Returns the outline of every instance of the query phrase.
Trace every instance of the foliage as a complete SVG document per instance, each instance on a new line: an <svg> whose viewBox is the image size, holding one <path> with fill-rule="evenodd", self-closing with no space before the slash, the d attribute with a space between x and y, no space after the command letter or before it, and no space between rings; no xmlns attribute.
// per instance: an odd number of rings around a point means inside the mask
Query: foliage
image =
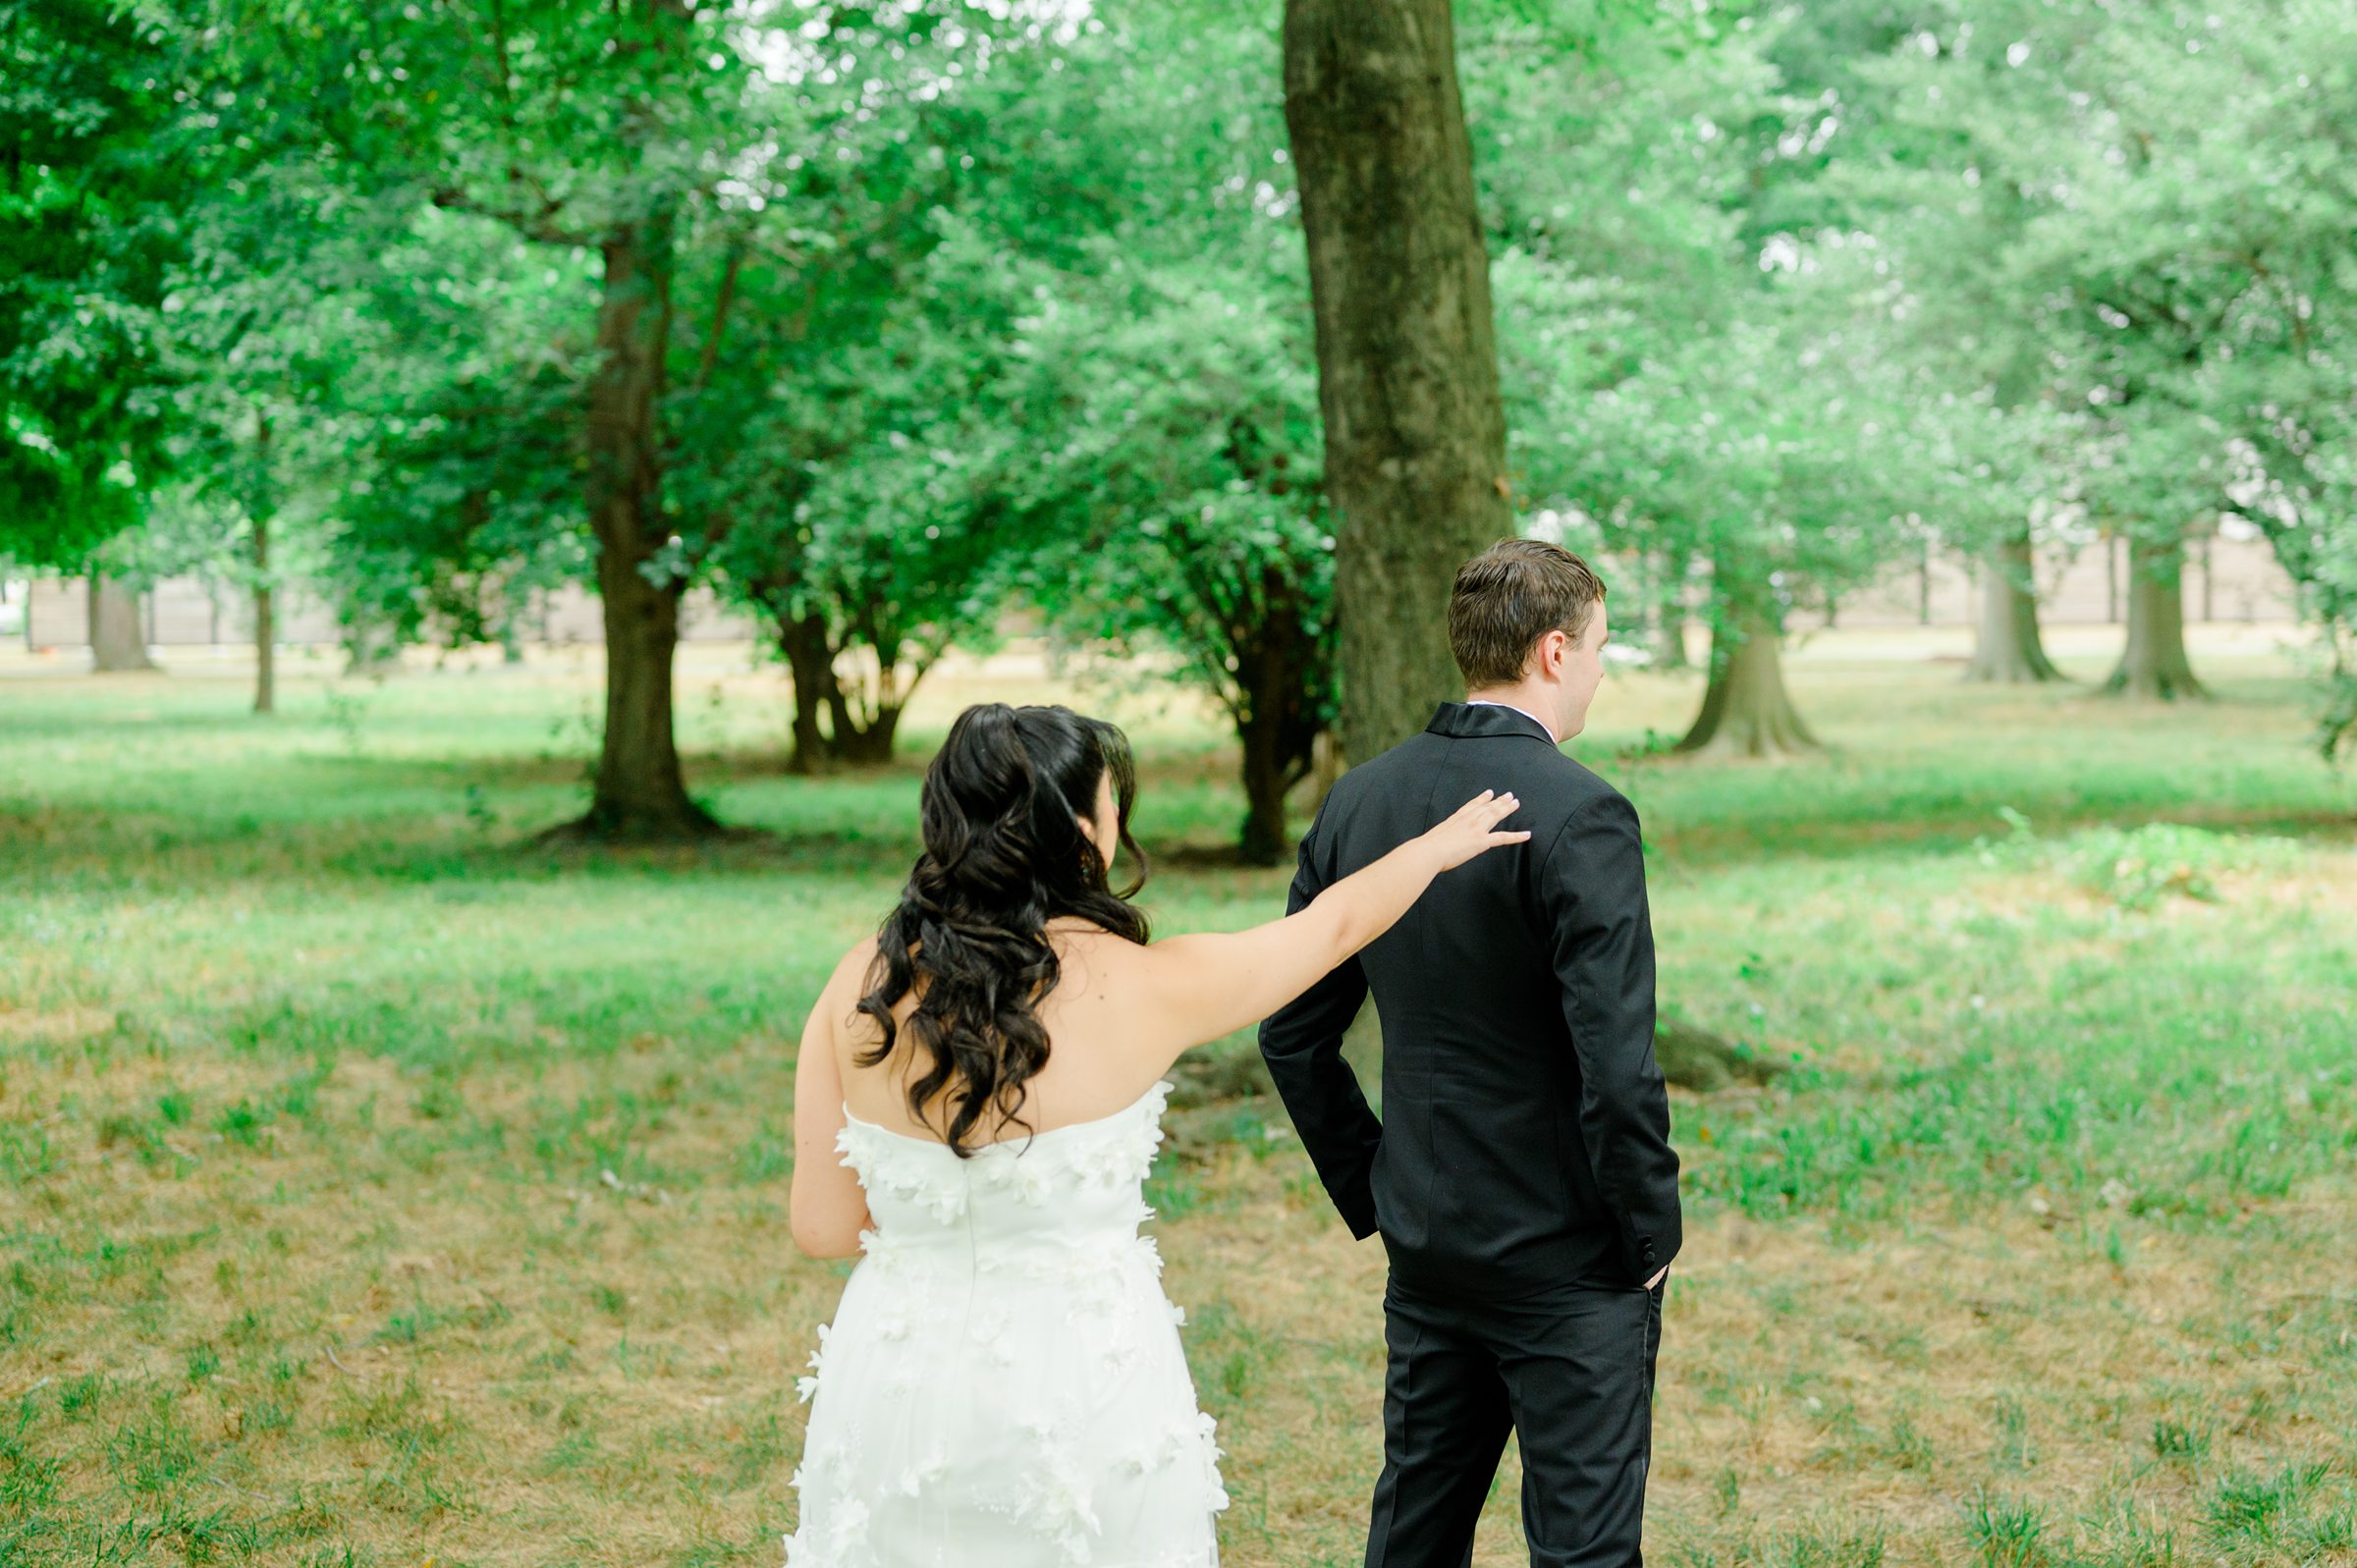
<svg viewBox="0 0 2357 1568"><path fill-rule="evenodd" d="M1057 518L1059 543L1040 558L1032 585L1066 634L1124 651L1164 644L1178 652L1188 678L1216 697L1241 742L1248 808L1241 838L1246 858L1268 864L1283 850L1285 797L1312 769L1315 742L1336 717L1336 661L1333 549L1321 487L1319 435L1306 312L1271 297L1237 300L1231 282L1181 270L1136 278L1108 309L1068 309L1041 336L1039 407L1048 458L1031 493L1036 512Z"/></svg>
<svg viewBox="0 0 2357 1568"><path fill-rule="evenodd" d="M1781 211L1761 176L1822 150L1821 138L1779 144L1805 110L1779 81L1770 27L1623 20L1578 50L1557 30L1500 18L1467 46L1480 112L1491 124L1479 140L1494 203L1495 279L1516 477L1531 508L1592 518L1608 547L1680 565L1639 580L1658 597L1681 591L1686 561L1710 564L1715 621L1725 626L1762 616L1772 628L1793 603L1832 600L1912 544L1901 519L1933 509L1981 419L1941 419L1935 394L1893 352L1893 303L1873 237L1836 229L1801 235L1764 228L1763 212Z"/></svg>
<svg viewBox="0 0 2357 1568"><path fill-rule="evenodd" d="M2003 808L2010 832L2004 838L1976 840L1983 865L2055 870L2123 911L2152 914L2172 896L2219 904L2228 896L2220 879L2233 874L2294 871L2303 851L2295 839L2225 833L2168 821L2146 822L2130 828L2094 826L2057 838L2042 837L2021 812Z"/></svg>
<svg viewBox="0 0 2357 1568"><path fill-rule="evenodd" d="M1162 648L1249 727L1255 650L1284 640L1278 778L1296 776L1331 701L1331 607L1300 235L1284 133L1275 14L1231 0L1091 9L1042 1L879 0L749 13L678 0L618 12L582 1L156 0L134 11L75 0L9 11L0 279L0 549L64 566L110 537L118 565L192 563L239 582L256 525L369 636L514 640L542 588L594 576L617 453L644 457L635 572L671 591L706 581L766 618L806 685L818 743L882 734L921 670L955 640L988 642L1014 589L1069 633ZM2357 730L2357 445L2349 150L2357 22L2329 0L2174 4L2132 15L2095 0L1838 0L1787 12L1466 0L1458 14L1463 83L1493 272L1516 505L1536 527L1567 518L1658 599L1706 573L1721 625L1822 604L1931 545L1975 552L2030 528L2042 550L2070 550L2106 532L2169 544L2215 526L2264 530L2323 633L2328 751ZM643 285L657 304L639 435L598 410L617 390L616 317Z"/></svg>
<svg viewBox="0 0 2357 1568"><path fill-rule="evenodd" d="M2085 509L2097 525L2167 545L2228 514L2265 528L2330 636L2338 637L2349 613L2330 563L2345 555L2353 509L2336 478L2346 438L2357 198L2337 173L2357 98L2357 27L2345 8L2304 0L2249 0L2231 7L2167 5L2130 16L2097 3L1925 6L1892 55L1863 72L1877 102L1878 128L1847 188L1883 206L1930 330L1980 358L2008 400L2043 398L2083 433L2056 454L2048 493Z"/></svg>
<svg viewBox="0 0 2357 1568"><path fill-rule="evenodd" d="M77 565L89 549L137 520L145 491L161 479L170 384L160 281L182 248L175 211L206 156L181 106L157 87L173 71L172 39L156 22L103 0L10 0L0 7L0 552L36 567Z"/></svg>

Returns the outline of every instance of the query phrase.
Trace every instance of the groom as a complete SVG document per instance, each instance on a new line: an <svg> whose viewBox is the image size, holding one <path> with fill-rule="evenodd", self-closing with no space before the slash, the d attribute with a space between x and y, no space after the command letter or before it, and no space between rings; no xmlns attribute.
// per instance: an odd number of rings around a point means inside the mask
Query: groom
<svg viewBox="0 0 2357 1568"><path fill-rule="evenodd" d="M1514 792L1524 804L1505 826L1533 831L1527 845L1481 858L1440 880L1397 926L1262 1026L1262 1053L1327 1190L1356 1237L1380 1232L1388 1254L1385 1464L1373 1497L1367 1568L1462 1568L1509 1429L1520 1436L1523 1521L1534 1568L1618 1568L1638 1564L1663 1283L1682 1234L1664 1081L1654 1056L1655 970L1638 820L1626 798L1557 747L1581 730L1601 674L1605 587L1577 556L1548 543L1503 540L1458 569L1448 616L1452 648L1468 685L1465 703L1442 703L1426 730L1343 776L1301 845L1288 910L1431 826L1481 788ZM1342 1054L1343 1036L1371 992L1383 1026L1383 1119L1377 1120Z"/></svg>

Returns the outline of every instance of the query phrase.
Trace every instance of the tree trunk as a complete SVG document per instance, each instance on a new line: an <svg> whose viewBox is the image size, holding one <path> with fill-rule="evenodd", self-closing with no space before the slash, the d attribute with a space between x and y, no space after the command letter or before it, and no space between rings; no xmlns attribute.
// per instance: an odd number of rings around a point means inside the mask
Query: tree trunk
<svg viewBox="0 0 2357 1568"><path fill-rule="evenodd" d="M269 533L267 520L256 517L252 524L251 564L254 574L254 646L257 664L253 708L255 715L273 715L275 698L274 645L275 641L274 593L269 573Z"/></svg>
<svg viewBox="0 0 2357 1568"><path fill-rule="evenodd" d="M1997 683L2042 683L2064 678L2043 651L2034 587L2034 559L2030 537L2024 531L1993 545L1982 574L1982 609L1974 654L1965 676L1967 681Z"/></svg>
<svg viewBox="0 0 2357 1568"><path fill-rule="evenodd" d="M1681 611L1673 607L1665 611L1656 631L1654 669L1666 672L1685 671L1691 663L1685 647L1685 619Z"/></svg>
<svg viewBox="0 0 2357 1568"><path fill-rule="evenodd" d="M1244 598L1257 612L1248 622L1235 625L1228 637L1234 683L1229 704L1240 748L1240 778L1248 806L1237 844L1240 858L1249 865L1280 864L1291 842L1287 831L1287 797L1315 765L1322 729L1315 673L1322 655L1293 574L1270 566L1261 571L1257 590Z"/></svg>
<svg viewBox="0 0 2357 1568"><path fill-rule="evenodd" d="M2168 700L2208 696L2191 670L2183 633L2182 539L2155 540L2137 538L2132 547L2127 597L2127 641L2121 660L2107 682L2106 692L2140 699Z"/></svg>
<svg viewBox="0 0 2357 1568"><path fill-rule="evenodd" d="M781 651L788 663L794 690L793 749L788 768L795 774L812 775L821 771L830 754L827 739L820 727L821 714L841 706L842 699L833 666L833 651L822 617L798 616L785 610L773 610Z"/></svg>
<svg viewBox="0 0 2357 1568"><path fill-rule="evenodd" d="M155 670L140 619L137 595L122 580L93 569L86 580L88 591L88 637L93 654L93 673L118 673Z"/></svg>
<svg viewBox="0 0 2357 1568"><path fill-rule="evenodd" d="M1454 571L1464 559L1512 530L1488 271L1457 81L1450 0L1287 0L1284 38L1287 120L1301 198L1316 328L1328 495L1337 518L1337 602L1344 756L1362 761L1421 729L1437 703L1462 691L1446 639L1446 609Z"/></svg>
<svg viewBox="0 0 2357 1568"><path fill-rule="evenodd" d="M343 643L348 657L343 673L348 677L365 677L379 682L402 669L403 649L397 633L381 622L347 622Z"/></svg>
<svg viewBox="0 0 2357 1568"><path fill-rule="evenodd" d="M1763 611L1745 608L1727 611L1714 627L1709 678L1701 710L1691 729L1674 749L1680 752L1764 758L1809 753L1822 749L1793 707L1781 676L1779 637L1773 619Z"/></svg>
<svg viewBox="0 0 2357 1568"><path fill-rule="evenodd" d="M839 722L833 743L836 756L846 763L866 766L879 766L890 762L903 709L900 705L880 705L865 725Z"/></svg>
<svg viewBox="0 0 2357 1568"><path fill-rule="evenodd" d="M675 741L673 673L682 593L678 580L650 581L643 569L669 539L660 505L660 457L656 421L670 323L671 219L660 215L618 227L602 245L604 268L597 331L600 359L590 385L586 507L599 549L597 568L607 661L604 733L590 809L582 820L556 831L564 836L643 841L692 838L717 832L717 824L686 796Z"/></svg>
<svg viewBox="0 0 2357 1568"><path fill-rule="evenodd" d="M1683 671L1689 668L1690 659L1686 648L1688 560L1683 554L1671 553L1664 558L1655 643L1656 668L1667 671Z"/></svg>
<svg viewBox="0 0 2357 1568"><path fill-rule="evenodd" d="M1272 866L1281 863L1291 841L1287 832L1287 799L1291 786L1305 771L1283 756L1281 723L1274 718L1246 717L1236 727L1241 749L1241 781L1248 805L1238 843L1239 856L1247 865Z"/></svg>

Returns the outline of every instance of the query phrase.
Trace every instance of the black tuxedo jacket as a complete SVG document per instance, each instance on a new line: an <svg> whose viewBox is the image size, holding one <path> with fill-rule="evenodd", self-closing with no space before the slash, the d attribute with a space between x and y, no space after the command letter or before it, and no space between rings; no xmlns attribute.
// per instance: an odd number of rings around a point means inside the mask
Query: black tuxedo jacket
<svg viewBox="0 0 2357 1568"><path fill-rule="evenodd" d="M1681 1224L1664 1081L1654 1055L1655 965L1637 814L1622 794L1562 752L1538 721L1507 706L1443 703L1426 731L1343 775L1301 844L1288 909L1298 911L1327 887L1435 825L1484 788L1515 792L1521 808L1502 826L1534 835L1444 874L1395 927L1263 1024L1259 1042L1280 1093L1331 1197L1356 1236L1382 1233L1396 1277L1426 1290L1507 1298L1562 1285L1640 1285L1679 1251ZM1383 1025L1383 1118L1378 1121L1341 1052L1343 1034L1371 991Z"/></svg>

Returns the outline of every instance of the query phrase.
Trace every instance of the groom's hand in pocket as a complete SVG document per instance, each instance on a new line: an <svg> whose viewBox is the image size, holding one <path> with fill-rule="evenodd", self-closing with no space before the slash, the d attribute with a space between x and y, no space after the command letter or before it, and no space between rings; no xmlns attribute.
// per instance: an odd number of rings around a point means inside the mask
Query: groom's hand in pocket
<svg viewBox="0 0 2357 1568"><path fill-rule="evenodd" d="M1647 1280L1644 1288L1651 1290L1661 1285L1669 1271L1668 1266L1664 1266L1653 1277Z"/></svg>

